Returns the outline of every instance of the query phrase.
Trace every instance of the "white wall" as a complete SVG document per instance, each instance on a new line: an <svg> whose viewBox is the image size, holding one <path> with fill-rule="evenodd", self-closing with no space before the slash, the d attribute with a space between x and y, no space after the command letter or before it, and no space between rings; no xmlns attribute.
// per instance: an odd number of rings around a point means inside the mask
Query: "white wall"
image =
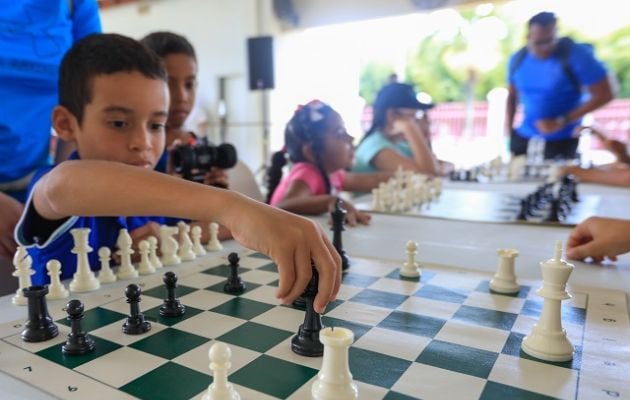
<svg viewBox="0 0 630 400"><path fill-rule="evenodd" d="M262 33L269 34L273 28L270 0L164 0L149 2L148 12L140 12L137 4L113 7L100 11L104 32L124 34L139 39L149 33L160 30L172 31L184 35L195 47L199 65L199 80L198 101L210 115L211 127L209 134L211 138L218 140L218 126L216 114L218 95L218 77L229 76L227 87L229 128L227 140L235 145L239 151L239 157L252 169L257 169L262 164L262 134L259 93L248 91L246 38ZM263 17L258 17L259 9Z"/></svg>

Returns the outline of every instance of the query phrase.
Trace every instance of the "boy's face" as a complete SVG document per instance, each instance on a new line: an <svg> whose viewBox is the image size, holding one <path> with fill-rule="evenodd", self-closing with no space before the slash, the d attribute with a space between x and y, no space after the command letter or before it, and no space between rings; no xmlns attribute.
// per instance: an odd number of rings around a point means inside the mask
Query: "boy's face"
<svg viewBox="0 0 630 400"><path fill-rule="evenodd" d="M185 54L169 54L163 59L168 75L168 83L171 100L167 125L170 127L177 128L181 128L195 105L197 82L197 63L193 58Z"/></svg>
<svg viewBox="0 0 630 400"><path fill-rule="evenodd" d="M165 130L169 101L169 95L166 83L159 79L150 79L138 72L121 72L109 75L97 75L92 82L92 101L85 105L83 121L80 126L71 113L69 120L58 119L59 106L52 117L55 128L62 139L75 141L81 158L86 159L111 161L153 169L165 148Z"/></svg>

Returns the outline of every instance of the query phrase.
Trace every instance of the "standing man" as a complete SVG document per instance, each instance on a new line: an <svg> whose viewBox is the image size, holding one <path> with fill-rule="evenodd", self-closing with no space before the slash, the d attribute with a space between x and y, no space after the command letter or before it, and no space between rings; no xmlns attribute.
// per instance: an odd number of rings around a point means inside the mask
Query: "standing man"
<svg viewBox="0 0 630 400"><path fill-rule="evenodd" d="M527 46L512 55L508 66L509 92L507 103L507 123L511 133L510 149L513 155L521 155L526 153L529 139L536 136L543 137L546 142L544 155L546 159L565 158L575 158L579 137L573 137L573 133L584 115L595 110L608 102L614 97L605 67L594 56L591 46L577 43L567 37L557 38L556 16L549 12L542 12L532 17L528 23ZM518 127L514 128L514 116L519 103L523 103L524 117L522 124Z"/></svg>

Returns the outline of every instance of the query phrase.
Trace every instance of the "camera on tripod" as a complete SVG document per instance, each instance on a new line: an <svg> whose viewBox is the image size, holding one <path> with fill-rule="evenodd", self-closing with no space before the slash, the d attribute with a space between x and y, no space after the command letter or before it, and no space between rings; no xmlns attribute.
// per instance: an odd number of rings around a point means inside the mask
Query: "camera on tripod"
<svg viewBox="0 0 630 400"><path fill-rule="evenodd" d="M228 169L234 167L238 160L236 149L232 144L226 143L216 146L209 144L205 138L200 140L197 144L191 144L179 146L171 150L171 160L174 171L185 179L200 183L204 183L204 176L214 167L222 169Z"/></svg>

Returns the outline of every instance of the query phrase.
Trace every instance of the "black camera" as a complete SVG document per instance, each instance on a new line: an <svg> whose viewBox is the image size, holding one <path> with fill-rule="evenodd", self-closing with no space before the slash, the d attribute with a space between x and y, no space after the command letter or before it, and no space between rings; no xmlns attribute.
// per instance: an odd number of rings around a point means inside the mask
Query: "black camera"
<svg viewBox="0 0 630 400"><path fill-rule="evenodd" d="M236 149L232 144L224 143L217 146L212 145L203 140L196 144L192 144L179 146L171 150L171 160L174 171L185 179L200 183L203 183L205 174L213 167L224 169L228 169L234 167L238 161Z"/></svg>

